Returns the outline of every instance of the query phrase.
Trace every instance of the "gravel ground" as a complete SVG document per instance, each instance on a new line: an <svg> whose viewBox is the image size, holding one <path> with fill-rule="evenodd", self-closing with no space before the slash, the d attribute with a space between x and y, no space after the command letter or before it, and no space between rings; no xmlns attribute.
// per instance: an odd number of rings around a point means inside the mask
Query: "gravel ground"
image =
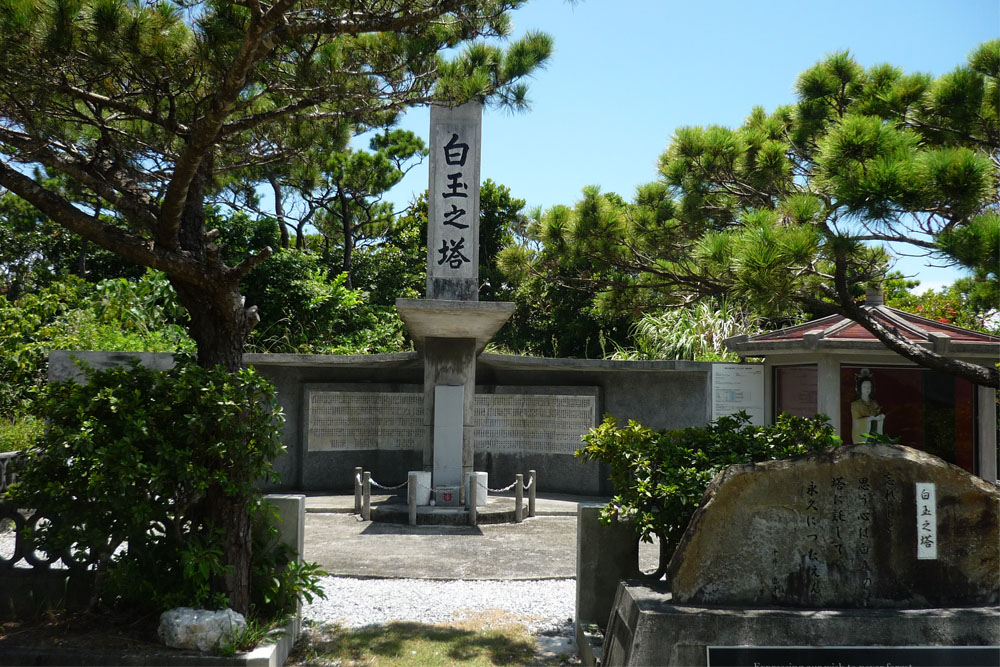
<svg viewBox="0 0 1000 667"><path fill-rule="evenodd" d="M335 623L351 628L382 624L392 621L409 621L436 624L479 618L486 625L493 623L520 623L531 633L537 635L573 635L573 619L575 607L575 579L517 580L504 581L488 580L365 579L342 577L324 577L321 581L327 599L317 599L303 606L303 619L316 624ZM13 554L13 532L0 531L0 556L8 558ZM16 567L29 567L23 559Z"/></svg>
<svg viewBox="0 0 1000 667"><path fill-rule="evenodd" d="M571 579L500 581L421 580L413 579L367 579L326 577L321 581L328 598L317 599L303 607L303 618L314 623L330 622L353 628L387 623L391 621L409 621L433 624L448 623L474 618L486 624L520 623L534 635L573 635L573 619L575 603L575 581Z"/></svg>

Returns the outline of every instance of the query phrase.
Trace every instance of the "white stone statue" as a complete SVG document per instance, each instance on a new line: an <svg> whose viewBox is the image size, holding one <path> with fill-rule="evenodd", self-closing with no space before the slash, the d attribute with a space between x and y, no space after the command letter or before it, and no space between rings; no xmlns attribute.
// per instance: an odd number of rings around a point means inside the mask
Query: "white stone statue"
<svg viewBox="0 0 1000 667"><path fill-rule="evenodd" d="M861 444L865 442L864 434L872 433L883 433L883 428L885 417L879 405L872 397L874 393L874 382L868 369L863 369L858 379L856 389L856 398L851 404L852 428L852 443Z"/></svg>

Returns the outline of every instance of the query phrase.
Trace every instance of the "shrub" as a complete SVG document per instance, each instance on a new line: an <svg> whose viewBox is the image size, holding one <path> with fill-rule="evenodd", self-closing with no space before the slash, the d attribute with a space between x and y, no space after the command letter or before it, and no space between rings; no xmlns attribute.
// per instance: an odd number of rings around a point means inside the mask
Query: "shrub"
<svg viewBox="0 0 1000 667"><path fill-rule="evenodd" d="M66 276L43 289L22 296L12 302L0 295L0 418L16 421L26 412L32 392L44 385L49 351L53 349L86 350L110 350L126 352L194 352L194 343L181 326L187 317L164 274L150 270L139 280L111 279L93 285L75 276Z"/></svg>
<svg viewBox="0 0 1000 667"><path fill-rule="evenodd" d="M0 417L0 453L14 451L25 450L35 445L44 432L44 425L42 421L30 415L24 415L20 419L10 420Z"/></svg>
<svg viewBox="0 0 1000 667"><path fill-rule="evenodd" d="M251 603L258 613L278 614L294 609L294 592L315 592L316 570L297 566L292 551L273 546L273 515L262 502L258 482L276 479L270 462L283 450L279 433L283 420L272 385L251 368L234 373L200 367L184 357L170 371L155 371L136 365L99 371L86 369L86 384L63 381L42 389L35 408L48 419L48 429L39 447L28 452L10 498L22 507L31 507L56 520L36 526L35 538L47 554L71 552L96 565L98 586L94 598L114 607L140 608L154 612L177 606L216 608L226 606L227 576L231 574L226 551L233 532L217 509L221 506L238 507L250 517L257 549L249 569L257 569L256 590L251 590ZM270 576L259 576L266 567Z"/></svg>
<svg viewBox="0 0 1000 667"><path fill-rule="evenodd" d="M617 493L602 511L602 519L610 521L617 516L633 519L641 539L650 543L654 535L660 539L662 569L671 555L712 479L729 465L790 457L837 446L842 443L822 414L809 419L782 414L773 426L753 426L744 411L735 415L722 417L706 426L667 431L654 431L633 421L623 428L618 428L614 417L606 417L603 423L583 436L586 446L575 455L605 464Z"/></svg>

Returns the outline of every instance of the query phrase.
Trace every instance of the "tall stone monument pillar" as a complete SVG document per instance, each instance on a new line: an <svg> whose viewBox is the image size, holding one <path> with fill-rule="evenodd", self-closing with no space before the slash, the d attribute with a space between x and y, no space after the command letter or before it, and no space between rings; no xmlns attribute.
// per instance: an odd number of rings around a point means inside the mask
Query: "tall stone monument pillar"
<svg viewBox="0 0 1000 667"><path fill-rule="evenodd" d="M396 299L396 306L418 351L424 358L424 416L427 436L423 459L423 469L432 471L432 487L459 487L465 474L473 471L475 433L474 400L476 358L514 311L513 302L478 302L480 156L482 107L474 102L454 108L431 106L428 213L427 284L426 299Z"/></svg>

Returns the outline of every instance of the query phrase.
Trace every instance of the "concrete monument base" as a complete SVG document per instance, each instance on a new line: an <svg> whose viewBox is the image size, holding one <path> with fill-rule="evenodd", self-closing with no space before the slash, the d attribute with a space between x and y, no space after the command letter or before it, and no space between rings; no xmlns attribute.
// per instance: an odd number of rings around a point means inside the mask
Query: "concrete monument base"
<svg viewBox="0 0 1000 667"><path fill-rule="evenodd" d="M694 667L707 665L706 647L711 646L944 646L1000 646L1000 607L980 607L913 609L836 609L748 608L675 605L665 586L654 587L636 582L621 582L604 643L602 665L650 665Z"/></svg>

